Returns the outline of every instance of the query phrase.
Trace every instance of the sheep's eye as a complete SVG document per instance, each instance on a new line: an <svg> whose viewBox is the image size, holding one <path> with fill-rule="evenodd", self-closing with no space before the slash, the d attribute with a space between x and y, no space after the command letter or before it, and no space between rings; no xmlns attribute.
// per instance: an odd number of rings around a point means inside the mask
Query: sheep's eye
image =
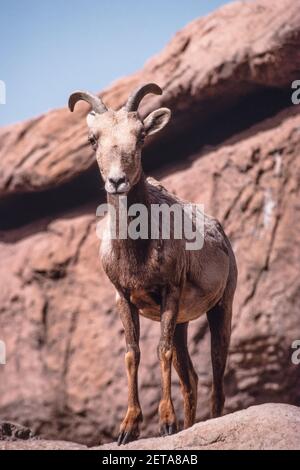
<svg viewBox="0 0 300 470"><path fill-rule="evenodd" d="M88 141L93 148L94 150L95 148L96 150L98 141L95 135L89 135L88 140Z"/></svg>

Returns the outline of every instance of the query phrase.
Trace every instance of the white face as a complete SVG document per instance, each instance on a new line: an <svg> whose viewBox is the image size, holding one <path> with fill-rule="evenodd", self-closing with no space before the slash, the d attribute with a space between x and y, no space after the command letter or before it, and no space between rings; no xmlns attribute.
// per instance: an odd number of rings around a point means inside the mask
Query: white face
<svg viewBox="0 0 300 470"><path fill-rule="evenodd" d="M141 158L141 152L144 142L145 136L153 134L163 128L169 120L170 116L170 111L166 108L161 108L153 112L142 122L137 112L128 112L123 108L118 111L109 110L101 114L90 113L87 118L87 122L89 129L89 140L96 152L96 158L102 176L105 182L105 188L108 193L118 195L123 194L127 194L130 190L139 180L142 171Z"/></svg>

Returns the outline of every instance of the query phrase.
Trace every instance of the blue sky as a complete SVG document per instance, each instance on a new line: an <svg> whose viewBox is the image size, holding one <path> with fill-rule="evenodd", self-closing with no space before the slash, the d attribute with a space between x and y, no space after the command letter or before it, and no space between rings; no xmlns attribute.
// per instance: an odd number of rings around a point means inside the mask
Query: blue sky
<svg viewBox="0 0 300 470"><path fill-rule="evenodd" d="M69 93L75 89L82 88L97 92L117 78L124 76L141 68L148 58L162 49L176 31L195 18L210 12L228 1L223 0L100 0L9 0L1 3L0 54L0 79L6 83L6 105L0 105L0 126L26 119L56 107L65 106Z"/></svg>

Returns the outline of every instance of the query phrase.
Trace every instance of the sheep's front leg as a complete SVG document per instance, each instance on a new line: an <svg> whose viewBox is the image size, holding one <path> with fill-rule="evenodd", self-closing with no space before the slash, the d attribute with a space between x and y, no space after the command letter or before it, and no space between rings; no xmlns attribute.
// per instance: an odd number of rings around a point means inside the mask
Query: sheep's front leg
<svg viewBox="0 0 300 470"><path fill-rule="evenodd" d="M166 288L163 295L161 313L161 336L158 348L158 354L161 370L162 392L162 396L159 407L159 427L161 435L171 435L177 431L177 422L171 396L171 374L172 360L173 342L174 334L178 312L179 298L180 293L178 288L172 288Z"/></svg>
<svg viewBox="0 0 300 470"><path fill-rule="evenodd" d="M118 445L125 444L138 438L139 434L139 425L143 418L138 396L138 368L140 360L139 337L140 333L139 316L137 309L121 294L117 297L117 303L125 333L126 346L125 363L127 372L128 384L128 407L126 415L120 427L120 432L118 438Z"/></svg>

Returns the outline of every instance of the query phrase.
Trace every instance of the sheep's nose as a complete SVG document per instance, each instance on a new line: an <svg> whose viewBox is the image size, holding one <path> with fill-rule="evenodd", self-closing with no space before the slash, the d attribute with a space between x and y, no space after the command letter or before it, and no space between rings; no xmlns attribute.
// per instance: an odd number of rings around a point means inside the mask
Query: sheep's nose
<svg viewBox="0 0 300 470"><path fill-rule="evenodd" d="M111 177L109 178L109 182L114 186L116 187L114 188L118 188L121 184L126 183L126 179L123 175L123 177Z"/></svg>

